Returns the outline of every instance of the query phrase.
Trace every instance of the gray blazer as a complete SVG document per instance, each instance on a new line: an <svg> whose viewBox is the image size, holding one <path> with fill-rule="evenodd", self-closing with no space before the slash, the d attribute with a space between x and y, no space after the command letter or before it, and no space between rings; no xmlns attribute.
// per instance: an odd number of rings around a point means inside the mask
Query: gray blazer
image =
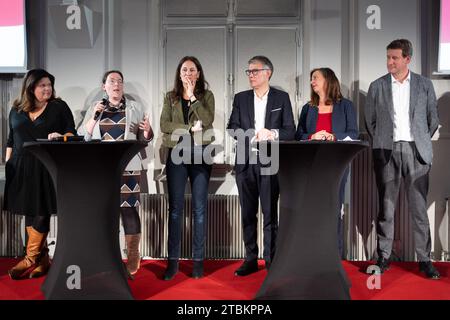
<svg viewBox="0 0 450 320"><path fill-rule="evenodd" d="M388 163L392 154L393 144L393 104L391 75L387 74L371 83L367 96L365 106L365 121L367 130L372 140L372 144L374 160L377 164L384 165ZM438 128L439 123L436 97L432 82L428 79L411 71L410 94L410 110L409 114L412 134L418 151L417 160L431 165L433 156L431 138Z"/></svg>

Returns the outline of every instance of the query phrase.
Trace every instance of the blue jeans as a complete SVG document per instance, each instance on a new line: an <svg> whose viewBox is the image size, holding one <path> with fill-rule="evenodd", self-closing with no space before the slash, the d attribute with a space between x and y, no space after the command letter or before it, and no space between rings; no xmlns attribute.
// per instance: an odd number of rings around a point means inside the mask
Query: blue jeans
<svg viewBox="0 0 450 320"><path fill-rule="evenodd" d="M204 259L205 252L206 228L208 187L212 166L205 164L174 164L171 158L171 153L172 149L170 149L168 158L166 164L167 181L169 198L169 225L168 248L168 258L171 260L179 259L181 254L181 240L183 216L185 188L188 177L191 184L194 226L193 239L193 260L199 261Z"/></svg>

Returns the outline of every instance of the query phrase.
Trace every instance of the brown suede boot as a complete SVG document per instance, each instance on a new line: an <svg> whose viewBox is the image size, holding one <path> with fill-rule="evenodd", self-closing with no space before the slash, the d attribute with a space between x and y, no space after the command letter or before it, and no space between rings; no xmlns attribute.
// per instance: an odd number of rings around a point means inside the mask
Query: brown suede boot
<svg viewBox="0 0 450 320"><path fill-rule="evenodd" d="M135 278L133 277L137 272L140 267L140 259L139 246L140 242L141 234L137 234L133 235L125 235L126 242L127 248L127 260L126 267L129 275L131 279Z"/></svg>
<svg viewBox="0 0 450 320"><path fill-rule="evenodd" d="M42 250L47 237L47 233L40 233L34 229L30 226L31 227L25 227L28 235L28 241L26 251L26 255L22 261L21 261L15 266L8 271L8 273L13 280L18 280L27 277L29 277L31 272L36 268L40 259Z"/></svg>
<svg viewBox="0 0 450 320"><path fill-rule="evenodd" d="M36 268L32 271L31 272L29 276L31 278L37 278L47 274L48 271L50 267L50 258L48 254L49 250L47 246L47 243L45 243L40 256L38 260Z"/></svg>

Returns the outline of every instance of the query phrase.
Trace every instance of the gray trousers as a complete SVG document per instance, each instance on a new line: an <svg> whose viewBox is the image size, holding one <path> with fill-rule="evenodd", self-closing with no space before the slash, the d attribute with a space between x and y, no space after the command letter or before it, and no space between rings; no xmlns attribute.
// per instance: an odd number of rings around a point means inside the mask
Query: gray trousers
<svg viewBox="0 0 450 320"><path fill-rule="evenodd" d="M429 185L429 173L431 165L422 163L414 142L395 142L394 145L391 160L384 166L375 163L375 170L379 199L379 211L377 221L377 238L378 236L377 248L378 256L388 259L391 255L394 233L394 214L399 192L401 181L403 178L407 195L409 211L411 215L416 251L419 261L430 261L431 241L429 221L427 213L427 196Z"/></svg>

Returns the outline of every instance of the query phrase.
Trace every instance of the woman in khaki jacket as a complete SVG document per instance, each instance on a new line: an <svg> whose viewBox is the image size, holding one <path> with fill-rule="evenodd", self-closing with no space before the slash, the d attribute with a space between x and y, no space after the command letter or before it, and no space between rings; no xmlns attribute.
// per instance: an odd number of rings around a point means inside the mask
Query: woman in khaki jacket
<svg viewBox="0 0 450 320"><path fill-rule="evenodd" d="M203 265L206 234L206 223L208 188L212 165L211 156L206 154L205 149L214 139L212 132L214 119L215 105L213 93L208 90L208 85L205 79L202 67L197 58L188 56L181 59L176 70L174 88L165 95L160 124L163 135L163 145L169 149L166 167L169 201L168 265L164 275L165 280L172 280L178 271L178 262L181 252L181 238L185 188L188 177L191 183L194 226L193 241L193 268L192 277L197 279L203 277Z"/></svg>

